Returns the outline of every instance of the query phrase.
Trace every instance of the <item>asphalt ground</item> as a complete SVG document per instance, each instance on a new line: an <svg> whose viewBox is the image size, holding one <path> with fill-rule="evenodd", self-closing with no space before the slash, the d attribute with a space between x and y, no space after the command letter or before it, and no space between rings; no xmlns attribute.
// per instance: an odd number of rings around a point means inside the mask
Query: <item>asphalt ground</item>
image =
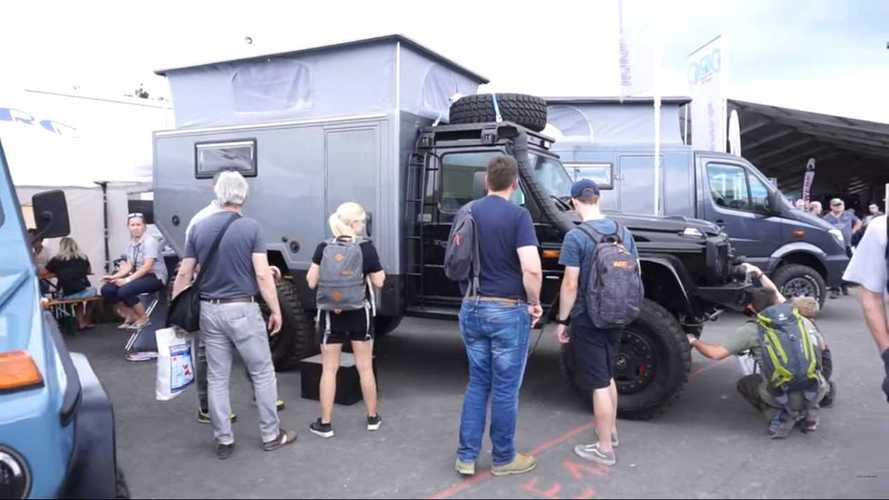
<svg viewBox="0 0 889 500"><path fill-rule="evenodd" d="M609 470L589 465L572 454L574 444L592 441L592 416L560 376L557 343L548 329L529 363L522 394L517 437L518 449L533 452L540 462L535 472L497 479L485 472L490 465L490 443L486 441L477 477L464 481L453 472L459 414L467 378L465 356L455 322L407 319L395 333L376 342L383 428L371 434L364 429L364 404L334 408L335 439L323 440L309 433L306 428L319 414L318 402L300 399L299 372L278 373L279 393L288 406L281 414L283 427L300 431L299 443L271 454L261 451L256 411L251 404L251 389L240 367L233 368L232 392L237 448L231 460L216 460L210 426L196 423L196 396L193 388L171 402L154 400L154 363L129 364L122 356L126 335L107 326L69 339L71 350L86 353L115 405L118 458L134 497L203 498L232 497L265 498L269 497L562 498L634 497L889 498L889 407L879 388L883 369L853 296L830 301L818 322L833 350L838 397L834 408L824 410L818 433L795 433L786 441L769 441L764 420L734 391L741 371L735 357L716 364L694 353L691 379L680 399L661 417L648 422L620 421L621 444L617 466ZM740 316L727 316L705 327L704 339L715 342L728 338L745 319Z"/></svg>

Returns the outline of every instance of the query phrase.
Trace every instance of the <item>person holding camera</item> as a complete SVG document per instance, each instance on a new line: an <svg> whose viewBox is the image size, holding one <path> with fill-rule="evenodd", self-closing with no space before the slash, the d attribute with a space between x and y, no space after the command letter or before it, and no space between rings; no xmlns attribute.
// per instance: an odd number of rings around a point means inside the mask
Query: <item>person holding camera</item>
<svg viewBox="0 0 889 500"><path fill-rule="evenodd" d="M769 421L769 436L774 439L787 438L797 424L801 424L803 432L815 432L819 423L818 408L829 391L829 384L823 373L823 352L827 347L823 338L811 321L783 296L773 282L756 266L745 264L745 270L760 282L761 286L753 289L749 293L745 312L756 319L745 323L725 345L707 343L692 335L688 336L690 345L702 355L713 360L722 360L734 355L739 356L751 352L755 358L760 371L739 379L737 391Z"/></svg>

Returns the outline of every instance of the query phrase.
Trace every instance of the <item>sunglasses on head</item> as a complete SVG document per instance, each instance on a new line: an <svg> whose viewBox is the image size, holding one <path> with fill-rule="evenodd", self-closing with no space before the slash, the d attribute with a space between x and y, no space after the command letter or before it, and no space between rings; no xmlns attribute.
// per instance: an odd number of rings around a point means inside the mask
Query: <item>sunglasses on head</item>
<svg viewBox="0 0 889 500"><path fill-rule="evenodd" d="M139 212L134 212L129 214L128 213L127 219L130 220L134 218L140 218L144 219L144 214Z"/></svg>

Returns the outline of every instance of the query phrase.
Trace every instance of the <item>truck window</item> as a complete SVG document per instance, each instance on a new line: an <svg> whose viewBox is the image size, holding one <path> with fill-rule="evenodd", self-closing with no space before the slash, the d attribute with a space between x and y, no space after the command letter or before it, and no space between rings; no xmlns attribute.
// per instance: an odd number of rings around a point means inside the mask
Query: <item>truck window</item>
<svg viewBox="0 0 889 500"><path fill-rule="evenodd" d="M747 211L752 211L752 206L749 194L746 170L742 167L733 165L717 164L710 163L707 168L711 194L716 205L723 208Z"/></svg>
<svg viewBox="0 0 889 500"><path fill-rule="evenodd" d="M502 153L496 152L484 152L482 153L454 153L443 155L441 169L441 192L439 206L442 213L454 214L465 204L483 195L483 193L474 192L474 182L476 172L486 172L488 162L493 158ZM517 205L525 206L525 196L521 189L513 195L512 202Z"/></svg>
<svg viewBox="0 0 889 500"><path fill-rule="evenodd" d="M750 189L751 206L754 211L761 212L766 212L770 209L769 191L766 185L755 176L748 174L748 177Z"/></svg>
<svg viewBox="0 0 889 500"><path fill-rule="evenodd" d="M195 145L195 176L199 179L213 178L217 174L224 170L234 170L246 177L253 177L257 176L256 143L255 139L248 140L208 143L199 143Z"/></svg>
<svg viewBox="0 0 889 500"><path fill-rule="evenodd" d="M587 163L567 162L563 164L571 176L572 175L574 180L587 179L591 179L597 184L600 189L613 189L613 168L611 163Z"/></svg>

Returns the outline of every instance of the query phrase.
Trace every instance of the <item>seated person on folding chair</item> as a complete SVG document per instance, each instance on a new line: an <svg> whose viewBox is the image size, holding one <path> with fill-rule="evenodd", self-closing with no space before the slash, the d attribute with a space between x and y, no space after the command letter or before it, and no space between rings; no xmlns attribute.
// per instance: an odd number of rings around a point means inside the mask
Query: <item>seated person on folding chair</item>
<svg viewBox="0 0 889 500"><path fill-rule="evenodd" d="M108 301L116 305L116 312L126 320L119 328L142 329L149 321L145 306L139 301L139 295L156 292L164 288L167 280L167 270L160 249L159 242L153 236L145 234L146 228L143 213L133 213L128 215L128 226L131 236L126 253L126 261L122 263L117 273L102 277L105 284L101 290L101 295Z"/></svg>
<svg viewBox="0 0 889 500"><path fill-rule="evenodd" d="M56 277L61 291L59 300L68 301L95 297L99 294L90 284L87 277L91 272L90 263L86 255L82 253L74 239L69 237L65 237L60 240L59 253L46 264L45 271L40 277ZM84 330L96 326L89 321L91 304L85 301L83 307L76 305L74 307L78 330Z"/></svg>

